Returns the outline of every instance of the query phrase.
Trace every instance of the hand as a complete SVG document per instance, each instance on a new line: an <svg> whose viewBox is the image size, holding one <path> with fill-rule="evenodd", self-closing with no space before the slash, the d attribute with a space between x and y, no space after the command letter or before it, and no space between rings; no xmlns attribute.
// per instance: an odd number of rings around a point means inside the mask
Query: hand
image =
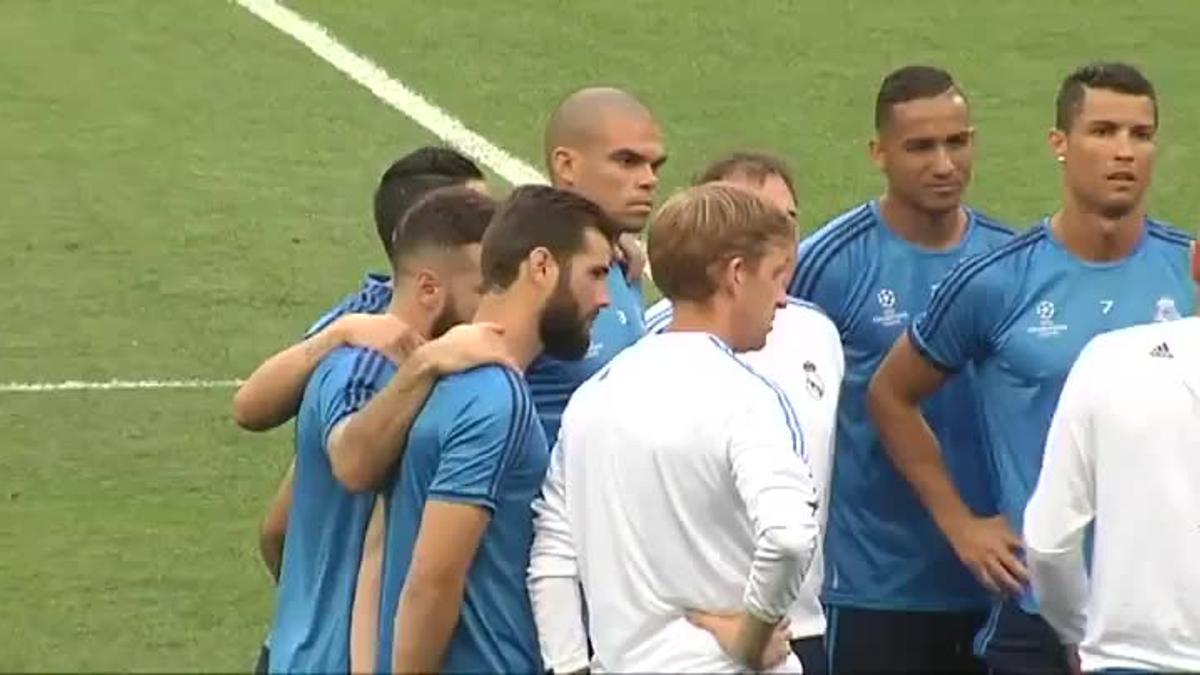
<svg viewBox="0 0 1200 675"><path fill-rule="evenodd" d="M761 654L756 655L746 654L743 636L746 622L751 619L744 613L724 614L716 614L694 611L686 614L688 622L712 634L724 652L734 660L758 670L772 669L784 663L791 653L789 625L789 621L786 617L775 627Z"/></svg>
<svg viewBox="0 0 1200 675"><path fill-rule="evenodd" d="M1082 670L1079 656L1077 646L1068 644L1065 648L1068 671L1070 675L1082 675Z"/></svg>
<svg viewBox="0 0 1200 675"><path fill-rule="evenodd" d="M369 314L348 314L339 318L330 326L339 342L350 346L368 348L381 352L397 364L408 358L415 349L425 342L425 338L398 317L386 313L377 315Z"/></svg>
<svg viewBox="0 0 1200 675"><path fill-rule="evenodd" d="M456 325L440 337L427 343L421 347L422 355L440 376L464 371L482 365L491 363L506 366L514 370L521 369L509 352L503 340L503 329L496 324L484 323Z"/></svg>
<svg viewBox="0 0 1200 675"><path fill-rule="evenodd" d="M625 262L627 269L627 279L631 282L640 281L644 273L648 272L647 257L637 236L629 232L624 232L617 239L617 253L620 259Z"/></svg>
<svg viewBox="0 0 1200 675"><path fill-rule="evenodd" d="M983 585L993 592L1003 594L1019 594L1029 579L1028 570L1016 555L1022 550L1021 540L1010 528L1002 515L984 518L972 517L956 528L949 538L957 555Z"/></svg>

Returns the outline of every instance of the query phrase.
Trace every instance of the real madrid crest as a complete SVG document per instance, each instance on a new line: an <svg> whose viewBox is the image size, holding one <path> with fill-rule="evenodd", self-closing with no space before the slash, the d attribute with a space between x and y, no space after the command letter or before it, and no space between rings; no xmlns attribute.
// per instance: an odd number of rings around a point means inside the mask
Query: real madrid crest
<svg viewBox="0 0 1200 675"><path fill-rule="evenodd" d="M820 399L824 396L825 386L820 376L814 363L810 361L805 361L802 367L805 373L805 377L806 387L810 395L815 399Z"/></svg>
<svg viewBox="0 0 1200 675"><path fill-rule="evenodd" d="M1182 318L1172 297L1167 296L1163 296L1156 301L1154 320L1159 322L1168 321L1172 321Z"/></svg>

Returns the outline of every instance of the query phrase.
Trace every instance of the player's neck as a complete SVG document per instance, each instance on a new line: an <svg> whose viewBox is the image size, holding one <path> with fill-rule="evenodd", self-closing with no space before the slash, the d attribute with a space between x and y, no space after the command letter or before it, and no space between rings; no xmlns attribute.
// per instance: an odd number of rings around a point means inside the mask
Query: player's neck
<svg viewBox="0 0 1200 675"><path fill-rule="evenodd" d="M673 315L672 321L666 330L670 332L702 332L712 334L720 339L728 345L732 345L734 341L733 319L728 312L723 312L717 307L715 302L700 303L684 301L673 301L672 311Z"/></svg>
<svg viewBox="0 0 1200 675"><path fill-rule="evenodd" d="M503 330L502 338L510 355L524 372L543 348L539 333L539 318L532 302L527 298L519 297L511 291L496 293L486 293L481 299L473 321L477 323L493 323L499 325Z"/></svg>
<svg viewBox="0 0 1200 675"><path fill-rule="evenodd" d="M880 200L880 211L883 217L884 225L901 238L920 247L933 250L942 250L954 248L959 244L965 234L968 221L967 213L961 206L943 213L932 213L916 209L904 201L886 193Z"/></svg>
<svg viewBox="0 0 1200 675"><path fill-rule="evenodd" d="M1138 207L1123 215L1113 218L1085 209L1071 200L1066 200L1058 213L1051 217L1050 226L1054 235L1065 248L1074 255L1088 262L1113 262L1126 258L1134 252L1142 238L1145 225L1145 211Z"/></svg>
<svg viewBox="0 0 1200 675"><path fill-rule="evenodd" d="M386 312L401 320L410 328L426 339L431 339L435 317L426 312L415 302L394 293L391 301Z"/></svg>

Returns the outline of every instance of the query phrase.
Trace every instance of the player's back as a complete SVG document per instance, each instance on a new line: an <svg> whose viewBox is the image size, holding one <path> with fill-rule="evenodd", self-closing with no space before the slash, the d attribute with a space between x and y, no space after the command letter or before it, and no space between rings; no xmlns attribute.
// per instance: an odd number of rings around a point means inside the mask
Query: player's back
<svg viewBox="0 0 1200 675"><path fill-rule="evenodd" d="M1024 511L1037 482L1048 429L1068 372L1084 346L1096 335L1121 328L1179 317L1192 312L1195 304L1187 235L1151 220L1146 223L1144 236L1135 251L1123 259L1108 263L1091 263L1075 257L1055 238L1047 219L993 252L962 263L944 281L927 310L910 328L909 336L917 350L949 373L970 366L975 376L984 446L994 466L1000 508L1014 531L1021 532ZM1028 613L1037 611L1031 592L1021 595L1021 605Z"/></svg>
<svg viewBox="0 0 1200 675"><path fill-rule="evenodd" d="M272 672L346 672L349 667L350 619L364 535L374 500L374 493L350 493L334 477L326 448L326 439L333 425L365 403L355 393L378 390L394 372L394 366L381 354L365 349L339 348L322 361L309 381L297 417L294 495L286 532L275 616L271 634L270 668Z"/></svg>
<svg viewBox="0 0 1200 675"><path fill-rule="evenodd" d="M560 447L565 474L567 509L589 611L590 632L598 661L607 670L625 672L723 672L739 670L710 635L686 622L685 609L740 612L755 546L755 532L734 481L730 451L732 426L776 422L800 433L781 395L740 361L716 337L703 333L667 333L649 336L621 354L579 390L566 411Z"/></svg>
<svg viewBox="0 0 1200 675"><path fill-rule="evenodd" d="M432 500L477 505L492 514L469 570L460 618L447 649L442 670L462 672L533 672L540 668L537 637L525 582L533 536L532 503L541 487L549 457L548 447L535 413L527 385L519 373L497 366L485 366L441 379L412 425L403 461L388 491L386 546L380 606L380 630L377 671L390 673L394 623L426 502Z"/></svg>
<svg viewBox="0 0 1200 675"><path fill-rule="evenodd" d="M583 359L572 361L561 360L542 354L534 361L525 373L546 437L552 444L557 437L562 414L570 398L579 386L608 363L612 358L641 337L644 331L642 293L640 287L627 279L624 267L614 263L609 270L608 283L611 304L600 311L592 324L589 349Z"/></svg>
<svg viewBox="0 0 1200 675"><path fill-rule="evenodd" d="M834 438L837 409L844 369L843 351L837 328L821 309L804 301L789 298L785 307L776 309L771 329L762 348L736 356L777 386L792 406L803 434L805 453L811 468L821 504L817 515L823 532L827 516L829 484L834 456ZM823 536L817 546L801 595L789 616L792 636L797 638L823 635L827 626L820 597L824 575ZM646 310L647 335L659 334L668 328L673 318L673 306L667 298Z"/></svg>
<svg viewBox="0 0 1200 675"><path fill-rule="evenodd" d="M377 314L385 312L392 299L392 280L390 276L374 273L368 273L357 290L347 295L315 321L305 333L305 337L309 337L319 332L344 315L356 313Z"/></svg>
<svg viewBox="0 0 1200 675"><path fill-rule="evenodd" d="M1087 628L1080 650L1086 668L1140 667L1195 672L1200 666L1200 490L1200 321L1198 317L1178 321L1137 326L1097 337L1085 352L1093 405L1086 423L1094 449L1095 507L1094 535Z"/></svg>

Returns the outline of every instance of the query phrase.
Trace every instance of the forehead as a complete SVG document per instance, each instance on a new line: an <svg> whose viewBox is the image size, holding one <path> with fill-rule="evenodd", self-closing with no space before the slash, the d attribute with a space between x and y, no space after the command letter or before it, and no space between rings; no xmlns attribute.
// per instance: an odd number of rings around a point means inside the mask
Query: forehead
<svg viewBox="0 0 1200 675"><path fill-rule="evenodd" d="M661 130L653 118L643 113L614 110L602 114L592 137L593 144L606 152L619 149L630 149L647 158L656 159L664 154Z"/></svg>
<svg viewBox="0 0 1200 675"><path fill-rule="evenodd" d="M584 230L583 246L575 257L584 259L587 265L603 263L608 264L611 260L613 249L612 245L606 237L594 228L589 227Z"/></svg>
<svg viewBox="0 0 1200 675"><path fill-rule="evenodd" d="M1149 96L1127 94L1103 89L1085 88L1077 119L1082 122L1106 121L1132 125L1153 125L1155 118L1155 103Z"/></svg>
<svg viewBox="0 0 1200 675"><path fill-rule="evenodd" d="M952 90L936 97L916 99L893 105L884 132L901 136L946 135L961 132L969 127L969 113L966 101L961 94Z"/></svg>

